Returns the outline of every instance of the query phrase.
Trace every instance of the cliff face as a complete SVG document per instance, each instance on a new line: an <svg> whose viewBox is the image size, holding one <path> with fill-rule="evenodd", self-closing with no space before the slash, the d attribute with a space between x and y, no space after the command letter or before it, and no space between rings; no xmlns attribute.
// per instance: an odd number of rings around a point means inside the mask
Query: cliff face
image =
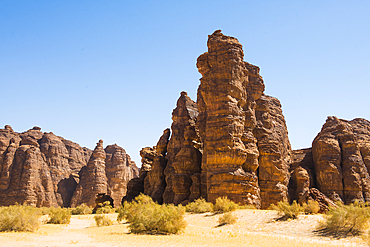
<svg viewBox="0 0 370 247"><path fill-rule="evenodd" d="M328 118L322 129L313 142L312 148L313 158L315 166L317 185L318 189L332 200L340 200L346 203L350 203L356 200L361 201L370 201L370 196L369 192L370 186L369 174L370 132L370 122L364 119L355 119L351 121L342 120L335 117L328 117Z"/></svg>
<svg viewBox="0 0 370 247"><path fill-rule="evenodd" d="M25 203L37 206L57 206L68 207L71 205L72 197L80 182L80 170L86 170L92 151L86 148L82 148L77 144L51 133L45 133L41 132L41 128L37 127L22 133L15 133L10 126L5 126L5 128L0 130L0 205L11 205L17 203L21 204ZM108 146L107 151L99 154L110 158L107 171L109 185L106 186L111 190L105 192L116 196L116 200L120 201L125 192L128 181L130 179L138 174L138 170L136 166L129 158L127 154L123 154L125 151L117 146L117 148L125 158L121 163L125 163L124 168L115 160L119 160L119 155L112 152L112 148ZM99 181L95 181L93 187L100 186ZM81 200L80 204L89 202ZM121 178L121 182L116 182Z"/></svg>
<svg viewBox="0 0 370 247"><path fill-rule="evenodd" d="M244 57L242 46L237 39L224 35L218 30L208 37L208 51L200 56L197 61L197 67L202 76L198 91L196 104L187 96L186 92L182 92L172 115L171 137L166 147L166 152L160 153L156 151L157 155L164 159L159 171L157 162L153 161L152 170L148 172L145 180L144 193L152 196L152 192L147 185L149 179L153 185L159 177L164 191L156 194L157 201L178 204L184 204L197 198L202 197L213 203L219 196L227 196L235 202L266 208L272 203L288 199L289 167L291 149L288 138L286 126L280 103L277 99L264 94L264 84L258 67L243 61Z"/></svg>

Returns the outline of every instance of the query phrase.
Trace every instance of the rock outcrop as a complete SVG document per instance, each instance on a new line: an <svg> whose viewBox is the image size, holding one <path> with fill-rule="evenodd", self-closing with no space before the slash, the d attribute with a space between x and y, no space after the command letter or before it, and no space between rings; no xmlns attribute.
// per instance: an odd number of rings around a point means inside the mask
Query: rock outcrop
<svg viewBox="0 0 370 247"><path fill-rule="evenodd" d="M11 127L7 125L4 129L0 129L0 205L11 205L17 203L21 204L25 203L37 206L54 206L69 207L71 204L72 197L80 181L80 171L85 170L91 155L92 151L68 140L50 133L43 133L39 127L35 127L25 132L19 134L13 131ZM108 186L110 195L115 197L118 206L122 197L126 191L126 186L129 180L138 175L138 169L121 147L113 145L107 147L107 155L103 149L102 155L109 157L107 161L108 167ZM87 201L78 201L82 203L87 203Z"/></svg>
<svg viewBox="0 0 370 247"><path fill-rule="evenodd" d="M280 102L275 98L263 94L264 90L264 84L262 78L259 74L259 68L244 61L242 46L237 39L224 35L219 31L215 31L208 39L208 51L198 58L197 67L202 76L199 88L197 101L199 113L198 123L200 135L203 143L202 170L202 186L208 200L214 202L216 198L225 195L234 201L244 204L249 204L264 208L279 201L288 199L288 187L289 176L288 167L291 151L284 117L282 113Z"/></svg>
<svg viewBox="0 0 370 247"><path fill-rule="evenodd" d="M351 121L342 120L335 117L329 117L319 133L313 141L312 150L317 183L317 188L324 194L334 201L342 201L347 204L356 201L356 200L370 202L370 181L368 169L369 165L370 141L370 122L364 119L355 119Z"/></svg>
<svg viewBox="0 0 370 247"><path fill-rule="evenodd" d="M167 153L157 152L158 157L163 157L163 163L153 162L152 170L148 172L145 182L144 193L152 196L153 186L147 186L149 179L153 185L158 177L161 181L161 190L157 191L156 198L162 197L165 203L184 204L202 196L213 203L219 196L227 196L235 202L253 205L264 208L281 200L288 200L289 166L291 149L288 138L286 126L280 103L277 99L264 94L264 84L258 67L243 61L244 55L241 45L236 38L225 36L218 30L208 37L208 51L200 56L197 61L197 67L202 76L196 103L187 96L186 92L182 92L172 116L173 123L171 127L172 133L166 149Z"/></svg>

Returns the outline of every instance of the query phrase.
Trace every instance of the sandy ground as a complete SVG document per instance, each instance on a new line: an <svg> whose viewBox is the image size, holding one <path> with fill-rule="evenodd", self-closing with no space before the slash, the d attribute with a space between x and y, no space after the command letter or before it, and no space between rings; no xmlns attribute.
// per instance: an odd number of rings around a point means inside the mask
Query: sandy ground
<svg viewBox="0 0 370 247"><path fill-rule="evenodd" d="M184 232L178 235L163 236L143 235L139 235L129 234L129 230L126 224L119 224L117 221L113 226L103 227L96 227L94 220L93 215L79 216L72 216L70 225L43 225L36 233L0 233L0 246L15 247L15 246L40 247L56 247L67 246L86 247L143 246L147 247L154 246L248 246L298 246L302 247L309 246L367 246L363 240L359 237L351 237L339 239L335 239L318 235L315 231L319 221L324 219L322 215L301 215L297 220L285 221L277 221L278 216L275 211L255 210L239 210L233 213L238 219L237 223L232 225L227 225L219 227L217 222L219 215L205 214L188 214L184 217L187 222L187 226ZM108 215L112 220L116 220L117 214Z"/></svg>

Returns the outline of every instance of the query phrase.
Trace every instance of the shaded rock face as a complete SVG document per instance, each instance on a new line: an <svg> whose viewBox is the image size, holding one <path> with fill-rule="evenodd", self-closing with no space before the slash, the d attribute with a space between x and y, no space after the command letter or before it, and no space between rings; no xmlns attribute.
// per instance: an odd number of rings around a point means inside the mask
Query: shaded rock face
<svg viewBox="0 0 370 247"><path fill-rule="evenodd" d="M148 158L148 154L143 155L150 161L151 170L145 178L144 183L144 193L152 197L154 201L159 203L163 203L163 195L166 185L165 177L164 174L164 170L167 164L167 160L166 156L168 140L170 135L170 129L165 129L157 144L153 149L148 149L153 152L148 153L152 156Z"/></svg>
<svg viewBox="0 0 370 247"><path fill-rule="evenodd" d="M17 203L21 204L25 203L37 206L54 206L69 207L71 204L72 197L80 181L80 171L85 170L91 155L92 151L86 148L82 148L77 144L51 133L45 133L41 132L41 128L36 127L20 134L13 131L10 126L5 126L5 128L0 130L0 205L11 205ZM130 179L138 174L138 170L135 164L130 159L128 155L117 146L118 153L125 154L125 168L121 167L116 160L119 160L119 155L111 152L112 148L108 146L107 157L110 157L109 166L108 179L110 187L109 193L116 195L118 203L125 192L125 186ZM122 184L113 182L118 177L122 178Z"/></svg>
<svg viewBox="0 0 370 247"><path fill-rule="evenodd" d="M368 170L369 162L370 140L370 122L364 119L355 119L351 121L342 120L335 117L328 117L328 118L321 131L314 140L312 146L312 151L315 168L317 184L318 189L331 199L335 201L340 200L347 204L356 201L370 201L369 187L370 183Z"/></svg>
<svg viewBox="0 0 370 247"><path fill-rule="evenodd" d="M126 195L127 191L127 185L129 181L139 175L139 170L124 149L115 144L116 145L108 145L105 149L106 156L105 163L105 171L108 183L107 195L108 195L113 199L114 205L120 205L122 198Z"/></svg>
<svg viewBox="0 0 370 247"><path fill-rule="evenodd" d="M141 194L139 193L144 193L144 182L146 177L151 170L152 168L153 160L156 155L155 151L156 147L152 148L148 147L141 149L140 153L142 165L138 176L130 180L127 185L127 191L126 195L122 198L122 204L126 201L130 202L131 201L137 196Z"/></svg>
<svg viewBox="0 0 370 247"><path fill-rule="evenodd" d="M199 133L196 123L196 118L198 115L198 111L196 103L189 98L186 92L182 92L177 102L177 106L172 113L172 118L173 122L171 126L172 134L167 147L168 152L166 156L168 162L164 172L166 180L166 188L163 196L164 202L169 203L179 204L181 203L186 204L189 199L191 192L192 181L191 176L195 173L200 173L201 169L201 148Z"/></svg>
<svg viewBox="0 0 370 247"><path fill-rule="evenodd" d="M77 187L73 195L71 203L71 207L75 207L83 203L91 207L95 206L95 199L98 194L107 194L108 182L105 171L105 162L106 154L103 148L103 142L104 141L100 140L94 150L86 167L83 168L80 172L80 182Z"/></svg>

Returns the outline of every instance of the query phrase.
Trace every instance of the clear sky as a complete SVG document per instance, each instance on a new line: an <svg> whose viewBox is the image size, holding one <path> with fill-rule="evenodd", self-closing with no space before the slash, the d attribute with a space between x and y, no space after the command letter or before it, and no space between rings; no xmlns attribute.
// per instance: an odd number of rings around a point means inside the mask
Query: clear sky
<svg viewBox="0 0 370 247"><path fill-rule="evenodd" d="M201 1L76 1L35 1L0 0L0 128L8 124L17 132L22 132L36 126L92 149L101 138L105 145L116 143L125 149L135 162L140 166L140 148L155 145L164 129L171 126L171 115L181 91L187 91L190 97L195 101L200 76L196 67L196 58L207 50L207 36L220 28L225 35L236 37L243 46L246 61L260 67L260 73L264 79L267 94L276 97L281 101L293 149L309 147L329 115L350 120L358 117L370 119L370 1L333 1L247 1Z"/></svg>

